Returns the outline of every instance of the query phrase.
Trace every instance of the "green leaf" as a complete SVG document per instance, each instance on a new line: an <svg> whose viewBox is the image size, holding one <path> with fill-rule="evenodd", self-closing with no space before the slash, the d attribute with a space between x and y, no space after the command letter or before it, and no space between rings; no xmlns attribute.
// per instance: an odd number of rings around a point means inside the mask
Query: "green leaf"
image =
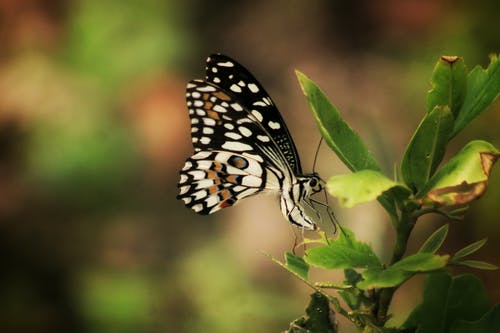
<svg viewBox="0 0 500 333"><path fill-rule="evenodd" d="M453 127L453 116L448 106L442 106L436 105L433 110L426 114L413 136L404 154L401 166L402 176L408 186L412 188L415 192L422 188L432 175L443 158L448 140Z"/></svg>
<svg viewBox="0 0 500 333"><path fill-rule="evenodd" d="M287 252L285 254L286 265L289 270L295 273L301 277L306 280L308 279L309 266L304 260L304 259L291 253Z"/></svg>
<svg viewBox="0 0 500 333"><path fill-rule="evenodd" d="M461 319L470 321L479 319L488 309L488 299L482 283L477 277L470 275L463 275L452 278L448 273L439 272L431 274L426 278L424 289L423 302L415 308L401 328L403 329L418 328L418 333L447 333L454 322Z"/></svg>
<svg viewBox="0 0 500 333"><path fill-rule="evenodd" d="M405 258L389 267L392 269L397 269L410 272L425 272L439 269L445 267L448 260L449 260L449 256L447 255L440 256L429 253L419 253L412 255Z"/></svg>
<svg viewBox="0 0 500 333"><path fill-rule="evenodd" d="M486 191L488 177L495 162L500 155L497 149L489 143L481 140L476 140L469 143L455 156L438 170L416 196L420 201L424 205L428 204L434 206L437 204L446 206L465 205L482 195Z"/></svg>
<svg viewBox="0 0 500 333"><path fill-rule="evenodd" d="M474 260L465 260L463 261L453 262L456 264L462 266L484 270L497 270L498 266L486 262Z"/></svg>
<svg viewBox="0 0 500 333"><path fill-rule="evenodd" d="M424 243L421 247L418 252L421 253L434 253L440 248L446 237L448 232L449 226L447 223L446 225L444 225L438 229L433 233L431 235Z"/></svg>
<svg viewBox="0 0 500 333"><path fill-rule="evenodd" d="M377 170L381 169L372 155L367 148L365 144L357 133L353 131L350 127L342 118L336 107L332 105L328 99L315 83L302 73L298 71L295 71L302 89L315 118L321 133L330 147L350 170L357 171L366 169Z"/></svg>
<svg viewBox="0 0 500 333"><path fill-rule="evenodd" d="M346 303L353 310L358 310L362 303L362 298L359 289L355 288L351 288L346 290L339 290L338 293ZM356 286L358 282L362 280L362 275L353 269L345 269L344 272L345 279L344 284L352 286Z"/></svg>
<svg viewBox="0 0 500 333"><path fill-rule="evenodd" d="M486 243L487 239L482 239L467 246L456 252L454 256L453 255L452 260L458 260L473 253L477 251Z"/></svg>
<svg viewBox="0 0 500 333"><path fill-rule="evenodd" d="M312 265L328 269L336 269L340 268L344 269L351 268L374 268L381 267L381 263L368 244L355 240L353 232L344 227L342 227L338 237L336 240L332 240L328 245L315 247L307 250L305 258L306 262Z"/></svg>
<svg viewBox="0 0 500 333"><path fill-rule="evenodd" d="M331 318L332 318L328 300L325 296L317 292L312 294L311 295L311 299L306 311L306 315L292 322L289 328L286 332L289 333L308 333L312 332L325 333L334 333L338 332L337 327L335 322L332 322Z"/></svg>
<svg viewBox="0 0 500 333"><path fill-rule="evenodd" d="M465 127L474 119L491 105L500 93L500 62L497 55L492 55L490 58L490 63L486 70L477 65L469 74L467 82L467 89L466 96L461 109L456 117L453 131L450 137L453 137Z"/></svg>
<svg viewBox="0 0 500 333"><path fill-rule="evenodd" d="M339 199L340 204L346 207L352 207L358 204L376 199L381 196L384 192L396 187L400 188L409 195L410 191L401 184L393 181L389 179L378 171L370 170L363 170L354 173L334 176L329 179L327 183L328 192Z"/></svg>
<svg viewBox="0 0 500 333"><path fill-rule="evenodd" d="M362 273L364 280L358 283L357 287L361 289L384 288L397 286L401 284L418 272L425 272L437 270L445 267L450 256L440 256L429 253L418 253L405 258L384 270L378 269L367 270Z"/></svg>
<svg viewBox="0 0 500 333"><path fill-rule="evenodd" d="M463 59L455 56L442 56L436 65L432 74L431 83L432 87L427 96L427 111L430 112L437 106L448 106L455 118L457 116L462 105L466 95L467 79L467 71Z"/></svg>
<svg viewBox="0 0 500 333"><path fill-rule="evenodd" d="M357 286L360 289L364 290L376 288L387 288L396 286L400 285L407 280L412 277L415 273L396 269L389 269L384 270L368 270L363 273L364 280L358 283Z"/></svg>
<svg viewBox="0 0 500 333"><path fill-rule="evenodd" d="M455 322L450 329L450 333L485 333L500 332L500 304L497 304L480 319L476 321L471 321L459 320Z"/></svg>

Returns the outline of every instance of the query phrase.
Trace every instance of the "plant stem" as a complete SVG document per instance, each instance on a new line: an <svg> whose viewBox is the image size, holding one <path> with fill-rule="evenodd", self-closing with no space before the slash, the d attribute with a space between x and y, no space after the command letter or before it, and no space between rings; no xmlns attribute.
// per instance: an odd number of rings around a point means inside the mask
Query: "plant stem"
<svg viewBox="0 0 500 333"><path fill-rule="evenodd" d="M396 238L392 258L390 263L391 265L401 260L405 253L406 252L408 240L413 229L417 218L413 215L414 207L411 209L407 209L403 208L401 214L400 218L396 226ZM377 304L374 315L376 315L377 321L380 326L384 325L388 318L387 313L394 294L398 287L393 287L391 288L386 288L379 290Z"/></svg>

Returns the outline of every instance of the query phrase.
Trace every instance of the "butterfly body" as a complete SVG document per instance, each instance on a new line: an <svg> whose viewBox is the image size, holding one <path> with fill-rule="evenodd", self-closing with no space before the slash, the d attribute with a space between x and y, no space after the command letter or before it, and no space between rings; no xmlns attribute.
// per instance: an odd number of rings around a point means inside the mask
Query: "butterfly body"
<svg viewBox="0 0 500 333"><path fill-rule="evenodd" d="M215 54L207 58L206 80L193 80L187 85L186 98L190 117L192 141L195 152L186 162L180 173L179 190L178 198L183 200L184 204L200 214L209 214L233 205L241 199L264 191L279 194L282 214L293 224L309 230L315 229L316 225L311 216L315 211L309 196L322 190L322 185L318 174L303 174L295 145L281 116L271 99L255 78L242 66L227 56Z"/></svg>

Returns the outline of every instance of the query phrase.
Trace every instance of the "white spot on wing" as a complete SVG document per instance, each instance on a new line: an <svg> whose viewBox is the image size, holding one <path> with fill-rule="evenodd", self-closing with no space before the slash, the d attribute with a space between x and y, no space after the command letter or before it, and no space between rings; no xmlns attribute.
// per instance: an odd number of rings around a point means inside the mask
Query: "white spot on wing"
<svg viewBox="0 0 500 333"><path fill-rule="evenodd" d="M216 105L211 108L215 111L223 113L227 112L227 110L223 107L220 105Z"/></svg>
<svg viewBox="0 0 500 333"><path fill-rule="evenodd" d="M262 135L258 135L257 138L258 139L263 142L269 142L270 140L268 136Z"/></svg>
<svg viewBox="0 0 500 333"><path fill-rule="evenodd" d="M237 129L241 132L240 133L247 137L251 136L252 134L252 132L247 128L243 126L241 126Z"/></svg>
<svg viewBox="0 0 500 333"><path fill-rule="evenodd" d="M194 205L191 207L195 212L199 212L203 209L203 205L201 204L198 204Z"/></svg>
<svg viewBox="0 0 500 333"><path fill-rule="evenodd" d="M251 112L259 122L262 122L263 118L262 114L258 111L256 110L252 110Z"/></svg>
<svg viewBox="0 0 500 333"><path fill-rule="evenodd" d="M202 107L204 104L204 102L200 100L196 100L195 102L194 100L194 106L197 107Z"/></svg>
<svg viewBox="0 0 500 333"><path fill-rule="evenodd" d="M211 154L211 152L207 151L202 151L200 152L199 152L192 156L193 159L204 159L210 156Z"/></svg>
<svg viewBox="0 0 500 333"><path fill-rule="evenodd" d="M231 84L230 90L234 92L241 93L242 91L242 90L238 85L234 84L232 86Z"/></svg>
<svg viewBox="0 0 500 333"><path fill-rule="evenodd" d="M218 66L225 67L234 67L234 64L232 62L228 61L226 62L221 62L217 63Z"/></svg>
<svg viewBox="0 0 500 333"><path fill-rule="evenodd" d="M260 186L262 182L261 178L255 176L249 175L251 176L247 176L243 177L242 181L242 185L250 187L258 187Z"/></svg>
<svg viewBox="0 0 500 333"><path fill-rule="evenodd" d="M216 77L214 77L213 80L214 83L220 83L221 82L220 78Z"/></svg>
<svg viewBox="0 0 500 333"><path fill-rule="evenodd" d="M244 81L240 80L238 83L239 86L244 87L246 84Z"/></svg>
<svg viewBox="0 0 500 333"><path fill-rule="evenodd" d="M194 180L200 180L205 178L205 172L204 172L200 170L191 170L193 171L189 171L188 173L193 176Z"/></svg>
<svg viewBox="0 0 500 333"><path fill-rule="evenodd" d="M197 183L196 189L200 189L208 187L214 184L213 180L211 179L203 179Z"/></svg>
<svg viewBox="0 0 500 333"><path fill-rule="evenodd" d="M212 207L219 203L219 201L217 197L215 196L211 196L209 197L205 200L207 207Z"/></svg>
<svg viewBox="0 0 500 333"><path fill-rule="evenodd" d="M202 134L212 134L214 133L214 129L210 127L204 127L202 132L204 133Z"/></svg>
<svg viewBox="0 0 500 333"><path fill-rule="evenodd" d="M244 143L233 141L226 141L222 146L224 149L232 151L243 151L252 150L252 147L249 145Z"/></svg>
<svg viewBox="0 0 500 333"><path fill-rule="evenodd" d="M198 92L196 91L194 92L190 95L194 98L200 98L201 96L202 95Z"/></svg>
<svg viewBox="0 0 500 333"><path fill-rule="evenodd" d="M203 92L212 92L217 90L212 86L208 85L207 85L206 86L198 87L197 90Z"/></svg>
<svg viewBox="0 0 500 333"><path fill-rule="evenodd" d="M179 182L180 184L185 183L188 179L188 178L185 174L181 174L180 176L180 180Z"/></svg>
<svg viewBox="0 0 500 333"><path fill-rule="evenodd" d="M202 137L200 140L201 143L204 144L209 144L211 140L209 137Z"/></svg>
<svg viewBox="0 0 500 333"><path fill-rule="evenodd" d="M216 125L216 121L214 119L210 118L203 118L203 123L207 126L214 126Z"/></svg>
<svg viewBox="0 0 500 333"><path fill-rule="evenodd" d="M265 107L268 105L262 101L257 101L252 104L255 106L261 106Z"/></svg>
<svg viewBox="0 0 500 333"><path fill-rule="evenodd" d="M189 204L192 200L191 197L186 197L182 198L182 199L185 205Z"/></svg>
<svg viewBox="0 0 500 333"><path fill-rule="evenodd" d="M206 112L202 109L196 109L196 114L199 116L205 116L206 114Z"/></svg>
<svg viewBox="0 0 500 333"><path fill-rule="evenodd" d="M194 198L194 200L198 200L202 199L207 196L207 192L205 190L201 190L197 192L196 192L193 194Z"/></svg>
<svg viewBox="0 0 500 333"><path fill-rule="evenodd" d="M238 111L242 111L243 109L240 104L236 103L232 103L234 104L231 104L231 106L234 110Z"/></svg>
<svg viewBox="0 0 500 333"><path fill-rule="evenodd" d="M242 136L234 132L227 132L224 134L227 138L228 137L235 140L239 140L243 137Z"/></svg>
<svg viewBox="0 0 500 333"><path fill-rule="evenodd" d="M269 121L268 124L271 129L279 129L281 126L279 122L277 122Z"/></svg>
<svg viewBox="0 0 500 333"><path fill-rule="evenodd" d="M224 126L226 129L232 130L234 129L234 125L230 123L225 123Z"/></svg>
<svg viewBox="0 0 500 333"><path fill-rule="evenodd" d="M212 161L204 160L197 162L197 168L201 170L207 170L211 168L212 166Z"/></svg>
<svg viewBox="0 0 500 333"><path fill-rule="evenodd" d="M256 93L260 90L259 89L254 83L250 83L249 85L248 83L248 88L249 88L251 92Z"/></svg>

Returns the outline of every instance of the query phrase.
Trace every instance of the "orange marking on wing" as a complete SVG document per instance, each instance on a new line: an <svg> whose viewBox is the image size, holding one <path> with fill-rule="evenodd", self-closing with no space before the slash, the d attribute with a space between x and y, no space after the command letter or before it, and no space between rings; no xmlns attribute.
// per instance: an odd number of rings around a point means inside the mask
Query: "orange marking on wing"
<svg viewBox="0 0 500 333"><path fill-rule="evenodd" d="M219 114L215 111L210 110L208 111L207 112L208 117L209 117L213 119L218 120L220 119Z"/></svg>
<svg viewBox="0 0 500 333"><path fill-rule="evenodd" d="M216 161L213 162L214 166L214 171L217 172L221 172L222 170L222 164L220 162Z"/></svg>
<svg viewBox="0 0 500 333"><path fill-rule="evenodd" d="M207 172L207 178L213 180L215 185L217 185L221 184L222 181L220 177L216 171L210 170L208 171Z"/></svg>
<svg viewBox="0 0 500 333"><path fill-rule="evenodd" d="M213 185L213 186L208 187L208 191L210 195L215 194L218 192L218 188L217 185Z"/></svg>
<svg viewBox="0 0 500 333"><path fill-rule="evenodd" d="M226 94L220 91L213 94L213 95L218 98L225 101L229 101L231 98Z"/></svg>
<svg viewBox="0 0 500 333"><path fill-rule="evenodd" d="M207 93L203 93L202 98L204 100L208 100L210 96L211 95Z"/></svg>
<svg viewBox="0 0 500 333"><path fill-rule="evenodd" d="M226 189L220 192L220 195L223 201L227 200L228 199L232 196L230 192Z"/></svg>
<svg viewBox="0 0 500 333"><path fill-rule="evenodd" d="M204 104L204 109L207 110L207 111L212 109L213 105L213 103L208 101L207 100Z"/></svg>
<svg viewBox="0 0 500 333"><path fill-rule="evenodd" d="M230 206L233 205L228 202L228 201L224 201L220 203L219 206L221 208L225 208Z"/></svg>
<svg viewBox="0 0 500 333"><path fill-rule="evenodd" d="M246 163L247 162L242 159L237 159L235 162L235 167L239 168L243 168L246 164Z"/></svg>
<svg viewBox="0 0 500 333"><path fill-rule="evenodd" d="M226 180L231 183L236 184L238 184L236 180L237 175L236 177L236 175L231 175L227 177L226 176Z"/></svg>

